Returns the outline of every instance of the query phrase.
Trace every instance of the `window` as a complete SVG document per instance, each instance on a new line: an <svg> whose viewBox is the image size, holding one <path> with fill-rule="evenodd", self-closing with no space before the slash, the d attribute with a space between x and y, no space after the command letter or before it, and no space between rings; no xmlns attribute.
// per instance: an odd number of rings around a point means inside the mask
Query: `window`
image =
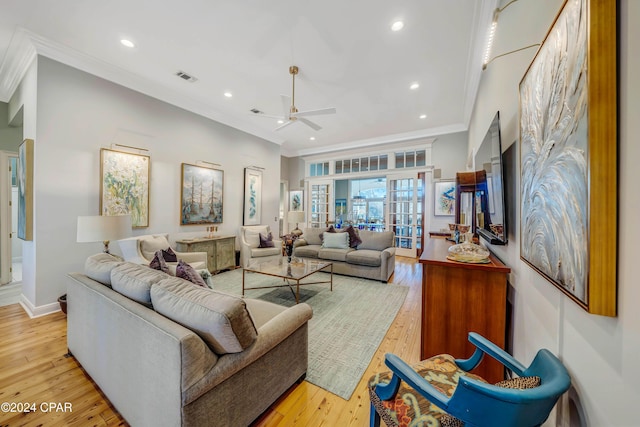
<svg viewBox="0 0 640 427"><path fill-rule="evenodd" d="M399 152L395 152L395 168L408 168L426 166L426 150L411 150L413 151Z"/></svg>
<svg viewBox="0 0 640 427"><path fill-rule="evenodd" d="M320 176L329 175L329 162L324 162L322 163L312 163L310 166L310 176Z"/></svg>

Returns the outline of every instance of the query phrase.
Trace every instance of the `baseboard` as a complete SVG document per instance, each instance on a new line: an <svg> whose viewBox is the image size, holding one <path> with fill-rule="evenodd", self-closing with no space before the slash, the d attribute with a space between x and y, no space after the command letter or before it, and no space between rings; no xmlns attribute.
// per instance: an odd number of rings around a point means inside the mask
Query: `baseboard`
<svg viewBox="0 0 640 427"><path fill-rule="evenodd" d="M53 313L61 310L58 302L48 304L36 307L22 294L21 298L19 303L23 308L30 318L34 318L39 317Z"/></svg>

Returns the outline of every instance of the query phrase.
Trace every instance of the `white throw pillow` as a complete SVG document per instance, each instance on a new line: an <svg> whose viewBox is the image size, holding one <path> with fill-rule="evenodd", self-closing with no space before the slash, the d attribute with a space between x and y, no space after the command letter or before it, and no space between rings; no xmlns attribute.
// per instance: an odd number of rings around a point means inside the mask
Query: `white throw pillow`
<svg viewBox="0 0 640 427"><path fill-rule="evenodd" d="M140 250L144 258L148 260L152 260L155 256L155 252L159 250L166 250L170 247L169 243L167 239L164 235L151 235L147 236L142 236L139 238L140 242Z"/></svg>
<svg viewBox="0 0 640 427"><path fill-rule="evenodd" d="M266 226L262 227L254 227L245 229L245 240L251 248L258 248L260 243L259 234L268 235L267 227Z"/></svg>
<svg viewBox="0 0 640 427"><path fill-rule="evenodd" d="M346 249L350 248L349 247L349 238L348 233L340 232L336 233L324 232L323 235L323 241L322 248Z"/></svg>

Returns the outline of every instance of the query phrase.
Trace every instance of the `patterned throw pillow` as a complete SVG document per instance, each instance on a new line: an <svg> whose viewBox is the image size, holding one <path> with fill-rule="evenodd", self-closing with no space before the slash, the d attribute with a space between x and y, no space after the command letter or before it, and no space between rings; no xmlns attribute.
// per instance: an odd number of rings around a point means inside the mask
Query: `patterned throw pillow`
<svg viewBox="0 0 640 427"><path fill-rule="evenodd" d="M176 277L178 277L189 281L199 286L207 288L207 286L205 282L197 271L190 265L182 260L179 260L176 269Z"/></svg>
<svg viewBox="0 0 640 427"><path fill-rule="evenodd" d="M357 231L352 225L349 225L345 230L346 234L347 232L349 236L349 244L351 248L357 248L358 245L362 243L362 240L361 240Z"/></svg>
<svg viewBox="0 0 640 427"><path fill-rule="evenodd" d="M521 390L534 388L540 386L541 382L541 378L538 376L532 376L528 377L519 377L513 378L496 383L495 385L499 387L513 389L519 389Z"/></svg>
<svg viewBox="0 0 640 427"><path fill-rule="evenodd" d="M164 250L159 250L155 252L154 257L151 262L150 261L149 267L153 269L159 270L165 273L170 274L169 268L163 254Z"/></svg>
<svg viewBox="0 0 640 427"><path fill-rule="evenodd" d="M259 240L260 238L259 248L270 248L274 247L273 236L271 232L270 231L266 237L263 233L259 233Z"/></svg>

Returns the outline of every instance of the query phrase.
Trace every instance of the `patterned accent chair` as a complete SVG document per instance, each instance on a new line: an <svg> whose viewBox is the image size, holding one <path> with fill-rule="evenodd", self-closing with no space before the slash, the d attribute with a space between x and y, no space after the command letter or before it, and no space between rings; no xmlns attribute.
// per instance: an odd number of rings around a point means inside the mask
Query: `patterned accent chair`
<svg viewBox="0 0 640 427"><path fill-rule="evenodd" d="M469 333L469 341L476 346L476 351L468 360L455 359L449 355L438 355L423 361L412 367L393 354L386 354L385 363L392 371L375 375L369 380L369 391L371 403L370 426L379 427L381 418L389 427L402 426L458 427L485 426L500 427L513 426L524 427L541 425L548 417L560 396L570 387L571 379L565 367L552 353L545 349L540 349L528 368L494 344L476 333ZM478 365L485 354L493 357L518 376L492 385L481 378L468 372Z"/></svg>

